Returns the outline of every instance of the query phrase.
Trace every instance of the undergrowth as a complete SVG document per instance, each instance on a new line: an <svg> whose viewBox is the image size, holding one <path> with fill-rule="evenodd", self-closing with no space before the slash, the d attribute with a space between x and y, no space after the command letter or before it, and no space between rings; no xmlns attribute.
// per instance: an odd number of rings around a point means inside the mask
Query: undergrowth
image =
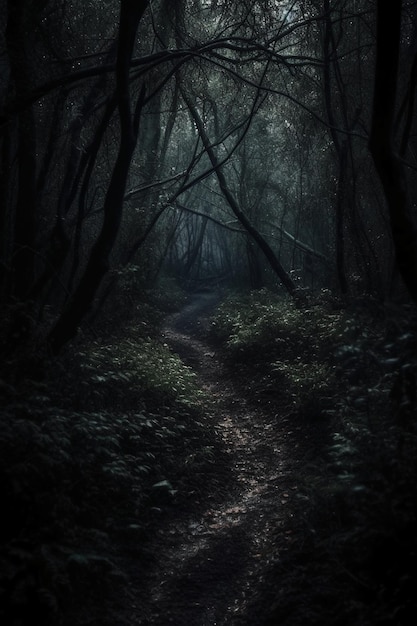
<svg viewBox="0 0 417 626"><path fill-rule="evenodd" d="M130 583L122 550L135 556L135 577L145 579L153 559L146 547L168 512L186 500L189 506L220 488L216 476L221 451L204 421L204 397L196 386L194 374L160 341L160 321L174 308L175 298L158 294L130 310L128 315L102 321L103 339L80 338L61 358L52 362L32 353L30 361L3 364L0 383L1 401L0 477L3 488L0 557L0 623L21 626L37 623L47 626L130 625L124 609ZM224 347L227 363L248 402L253 402L290 424L300 474L296 514L288 531L293 539L287 552L270 556L262 597L256 597L247 623L294 626L409 626L409 611L414 611L417 562L417 445L416 418L417 326L410 310L373 304L372 310L358 302L345 307L325 292L301 306L266 291L227 298L212 319L211 336Z"/></svg>
<svg viewBox="0 0 417 626"><path fill-rule="evenodd" d="M139 311L114 326L114 332L101 339L78 340L59 360L43 362L42 375L7 378L7 371L2 372L1 399L0 475L2 487L2 531L0 549L0 623L17 626L36 623L45 626L123 623L123 604L126 600L127 576L124 566L123 547L137 556L137 572L146 572L151 557L146 551L146 542L152 535L156 521L198 489L199 472L209 473L213 464L211 436L201 422L201 394L196 386L193 373L158 338L160 321L173 306L160 295L141 305Z"/></svg>
<svg viewBox="0 0 417 626"><path fill-rule="evenodd" d="M299 457L300 487L295 517L289 530L294 536L292 548L282 555L273 557L263 595L255 599L248 619L263 625L302 626L306 624L321 626L409 626L417 609L414 591L417 581L417 326L415 316L409 307L397 307L358 302L343 306L324 293L302 306L265 290L243 296L233 295L220 306L212 321L212 333L224 346L231 368L245 377L247 395L275 411L278 421L283 414L291 421ZM260 616L259 606L266 607Z"/></svg>
<svg viewBox="0 0 417 626"><path fill-rule="evenodd" d="M265 290L260 290L241 296L235 295L227 299L219 308L212 321L212 332L214 336L224 342L229 359L238 369L244 370L249 366L253 373L255 393L264 399L269 395L286 403L288 410L298 409L306 402L312 407L326 397L326 390L332 391L337 373L336 363L328 359L328 341L339 343L352 341L360 332L347 313L320 302L307 308L298 308L294 302Z"/></svg>
<svg viewBox="0 0 417 626"><path fill-rule="evenodd" d="M156 401L160 402L162 396L181 403L195 405L201 394L195 383L195 373L183 364L178 356L170 351L167 345L150 337L136 336L135 327L126 328L126 336L114 343L93 345L87 350L78 353L82 377L81 385L88 390L88 395L107 407L109 402L123 404L130 399L135 389L140 388L143 396L149 399L154 396Z"/></svg>

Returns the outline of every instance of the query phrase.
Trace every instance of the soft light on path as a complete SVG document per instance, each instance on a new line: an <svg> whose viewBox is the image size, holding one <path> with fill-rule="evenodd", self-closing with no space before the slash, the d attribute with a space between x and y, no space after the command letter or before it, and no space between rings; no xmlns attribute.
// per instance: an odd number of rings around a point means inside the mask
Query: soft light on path
<svg viewBox="0 0 417 626"><path fill-rule="evenodd" d="M196 335L204 323L203 315L212 305L210 298L191 303L183 312L172 317L164 330L165 341L196 373L206 398L204 406L206 416L230 457L231 477L221 498L207 503L207 508L197 514L190 510L186 516L161 529L158 537L156 561L149 574L148 591L140 616L132 611L132 625L216 626L230 624L245 624L245 611L250 600L262 584L264 571L271 559L276 559L291 544L291 531L283 531L291 515L291 501L297 490L294 477L294 469L286 443L287 435L291 434L285 419L254 406L244 399L218 357L214 348Z"/></svg>

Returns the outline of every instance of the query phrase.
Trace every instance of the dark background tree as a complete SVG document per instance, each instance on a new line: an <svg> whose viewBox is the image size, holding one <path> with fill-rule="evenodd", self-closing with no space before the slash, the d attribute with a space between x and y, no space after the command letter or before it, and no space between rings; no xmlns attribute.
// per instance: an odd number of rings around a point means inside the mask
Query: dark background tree
<svg viewBox="0 0 417 626"><path fill-rule="evenodd" d="M144 3L137 7L111 1L75 12L78 4L38 2L4 3L2 154L3 223L2 254L3 300L21 311L13 333L22 336L22 345L34 334L58 351L76 331L89 310L94 310L114 271L137 262L143 267L143 276L159 275L144 266L168 269L169 264L151 260L153 250L170 251L163 241L170 231L169 207L181 196L182 203L203 214L195 198L206 198L214 212L230 212L230 202L220 195L215 182L219 174L235 203L235 214L219 220L227 222L238 214L255 228L257 241L231 236L237 254L231 265L241 265L240 246L246 245L249 283L273 285L274 280L259 247L285 271L277 275L293 291L291 273L299 286L327 287L354 295L373 293L384 299L392 289L393 261L388 251L392 239L377 178L371 173L367 143L372 129L371 147L375 145L379 117L387 114L372 107L372 62L376 50L376 76L381 75L380 47L375 46L377 16L371 3L358 10L352 2L256 3L217 3L209 8L205 3ZM413 57L405 47L415 39L409 5L404 6L407 34L402 43L411 70L403 70L405 95L397 104L402 133L401 148L404 161L407 142L412 141ZM393 52L400 47L399 27L391 39ZM186 111L193 110L194 123ZM384 89L377 80L375 90Z"/></svg>

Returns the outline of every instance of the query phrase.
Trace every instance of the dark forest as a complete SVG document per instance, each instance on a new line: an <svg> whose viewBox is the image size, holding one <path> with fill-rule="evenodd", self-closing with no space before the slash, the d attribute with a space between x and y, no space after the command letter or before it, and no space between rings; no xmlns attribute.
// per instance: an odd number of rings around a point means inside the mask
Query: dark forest
<svg viewBox="0 0 417 626"><path fill-rule="evenodd" d="M402 0L0 0L0 474L1 496L0 572L0 623L7 626L408 626L415 623L417 604L417 2Z"/></svg>

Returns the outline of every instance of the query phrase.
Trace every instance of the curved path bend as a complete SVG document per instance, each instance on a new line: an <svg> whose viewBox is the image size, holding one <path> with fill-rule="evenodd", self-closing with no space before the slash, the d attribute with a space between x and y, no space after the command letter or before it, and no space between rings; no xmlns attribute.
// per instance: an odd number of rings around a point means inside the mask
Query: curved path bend
<svg viewBox="0 0 417 626"><path fill-rule="evenodd" d="M164 330L165 341L197 375L200 387L205 393L204 410L206 424L213 429L228 459L230 474L224 488L196 512L191 509L162 531L158 539L156 562L149 574L149 583L141 617L135 616L131 624L161 626L218 626L244 624L253 625L253 621L248 621L247 612L264 582L265 572L272 559L277 559L289 548L292 538L290 527L292 502L297 492L292 454L288 447L292 440L289 420L273 413L244 397L228 368L223 364L216 348L205 340L208 315L216 303L216 296L207 294L193 300L183 311L171 317Z"/></svg>

